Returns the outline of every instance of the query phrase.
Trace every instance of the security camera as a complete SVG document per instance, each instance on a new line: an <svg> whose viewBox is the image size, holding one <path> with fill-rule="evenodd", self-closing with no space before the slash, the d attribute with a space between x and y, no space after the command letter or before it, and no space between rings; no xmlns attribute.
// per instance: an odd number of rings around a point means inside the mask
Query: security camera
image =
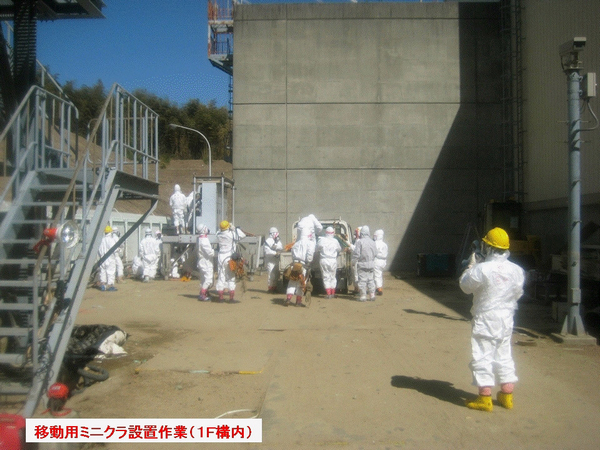
<svg viewBox="0 0 600 450"><path fill-rule="evenodd" d="M574 53L582 52L586 43L586 37L575 37L570 40L560 45L559 50L561 58L562 57L568 56Z"/></svg>

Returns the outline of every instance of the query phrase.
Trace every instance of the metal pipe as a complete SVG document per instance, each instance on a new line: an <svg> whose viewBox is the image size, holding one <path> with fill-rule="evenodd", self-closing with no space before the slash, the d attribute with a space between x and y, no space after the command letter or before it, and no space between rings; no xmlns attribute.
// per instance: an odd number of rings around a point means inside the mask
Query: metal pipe
<svg viewBox="0 0 600 450"><path fill-rule="evenodd" d="M568 87L568 115L569 171L569 205L568 209L569 223L568 246L568 313L563 324L562 335L571 334L581 336L586 334L580 314L581 293L580 284L580 250L581 216L581 187L580 154L581 140L580 133L581 123L579 106L581 77L578 68L570 68L566 70Z"/></svg>

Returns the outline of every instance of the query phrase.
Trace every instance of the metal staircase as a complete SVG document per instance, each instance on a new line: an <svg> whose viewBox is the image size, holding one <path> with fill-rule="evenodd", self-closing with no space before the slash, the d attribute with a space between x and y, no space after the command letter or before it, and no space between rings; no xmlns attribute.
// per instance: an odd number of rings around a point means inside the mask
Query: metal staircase
<svg viewBox="0 0 600 450"><path fill-rule="evenodd" d="M77 136L70 131L77 118L77 111L73 104L38 87L32 87L0 137L0 149L4 148L4 168L9 167L11 175L0 201L11 200L10 207L2 213L0 225L0 395L21 395L25 397L22 415L30 418L47 389L57 378L76 317L97 258L98 248L115 203L119 199L136 199L149 201L148 211L138 220L138 226L154 209L158 200L158 115L115 83L109 94L83 152L77 150ZM71 243L63 240L60 231L56 240L50 230L66 230L67 220L77 223L80 238ZM133 227L115 245L115 250L137 227Z"/></svg>

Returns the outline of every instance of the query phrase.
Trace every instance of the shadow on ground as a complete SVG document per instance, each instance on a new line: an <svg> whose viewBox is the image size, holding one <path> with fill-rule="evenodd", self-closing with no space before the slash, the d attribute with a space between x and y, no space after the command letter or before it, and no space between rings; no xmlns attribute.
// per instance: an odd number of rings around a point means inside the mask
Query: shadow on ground
<svg viewBox="0 0 600 450"><path fill-rule="evenodd" d="M453 317L448 315L444 313L426 312L413 310L414 309L404 309L405 312L412 314L418 314L430 316L449 320L460 321L464 321L468 323L469 319L462 317Z"/></svg>
<svg viewBox="0 0 600 450"><path fill-rule="evenodd" d="M392 387L415 390L421 393L438 399L447 402L460 406L464 406L466 399L474 396L474 394L454 387L452 383L446 381L436 380L429 380L416 377L412 377L400 375L392 376L391 383Z"/></svg>

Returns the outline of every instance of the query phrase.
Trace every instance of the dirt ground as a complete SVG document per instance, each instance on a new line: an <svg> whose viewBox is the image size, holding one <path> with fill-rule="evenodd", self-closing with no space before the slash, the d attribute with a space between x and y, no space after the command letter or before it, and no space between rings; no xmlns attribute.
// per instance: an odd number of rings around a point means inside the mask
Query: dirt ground
<svg viewBox="0 0 600 450"><path fill-rule="evenodd" d="M213 418L234 410L248 410L227 417L258 417L262 419L263 443L236 445L244 448L455 449L475 448L596 449L600 440L600 346L569 346L555 342L549 335L560 327L551 319L551 307L525 297L516 317L513 350L520 379L515 392L515 409L506 411L496 403L492 413L473 411L464 407L464 399L475 393L468 367L470 356L469 298L460 292L455 280L385 277L385 294L374 302L357 302L348 294L329 300L315 295L309 308L285 307L283 294L266 294L266 276L259 274L236 292L240 303L197 302L198 281L154 281L148 284L130 280L118 285L118 293L88 289L76 323L117 325L130 335L125 346L128 356L101 362L111 375L106 381L97 383L72 397L67 405L85 418ZM90 444L85 448L126 449L148 448L137 444ZM203 448L209 445L174 444L170 448ZM219 444L220 448L233 448L230 444Z"/></svg>

